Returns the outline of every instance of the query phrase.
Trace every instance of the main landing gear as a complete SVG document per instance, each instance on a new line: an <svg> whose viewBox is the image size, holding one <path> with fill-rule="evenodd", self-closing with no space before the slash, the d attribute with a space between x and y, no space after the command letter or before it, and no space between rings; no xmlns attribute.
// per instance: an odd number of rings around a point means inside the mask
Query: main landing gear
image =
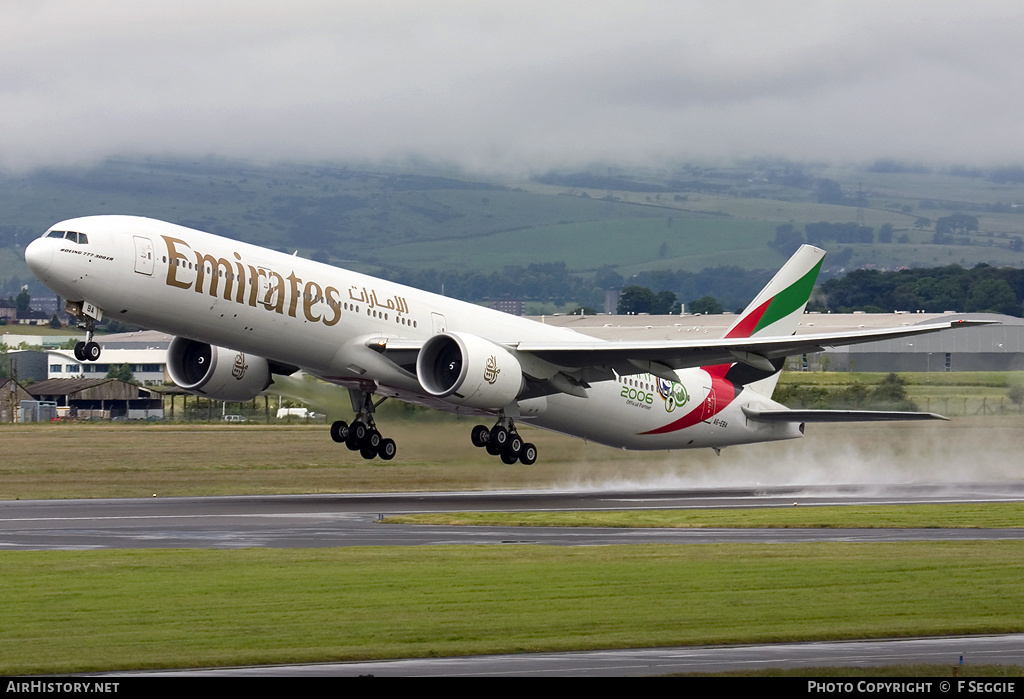
<svg viewBox="0 0 1024 699"><path fill-rule="evenodd" d="M489 429L484 425L476 425L471 432L471 440L474 446L484 448L489 454L500 457L504 464L513 464L518 461L525 465L530 465L536 462L537 456L537 447L531 443L524 443L518 434L511 419L502 417L495 426Z"/></svg>
<svg viewBox="0 0 1024 699"><path fill-rule="evenodd" d="M369 460L378 457L386 461L393 459L397 450L395 440L388 438L384 438L376 428L373 416L376 407L383 403L386 397L374 404L371 393L359 392L357 413L351 425L341 420L333 422L330 429L331 438L338 443L344 443L351 451L359 451L363 458ZM355 398L352 403L357 404Z"/></svg>

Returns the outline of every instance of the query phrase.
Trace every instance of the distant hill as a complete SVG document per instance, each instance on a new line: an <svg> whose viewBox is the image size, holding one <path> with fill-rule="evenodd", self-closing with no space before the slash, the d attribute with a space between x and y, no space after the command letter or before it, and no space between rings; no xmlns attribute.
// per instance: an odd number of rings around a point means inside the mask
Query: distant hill
<svg viewBox="0 0 1024 699"><path fill-rule="evenodd" d="M258 164L217 159L198 160L119 159L86 168L50 169L0 179L0 294L6 295L31 278L21 256L25 244L57 220L81 215L121 213L149 216L364 271L409 277L433 269L494 274L512 265L564 263L568 272L588 280L604 268L626 279L643 271L693 271L728 266L749 270L774 270L785 258L784 251L771 246L779 226L789 225L802 234L808 224L848 224L872 230L871 242L822 242L831 253L825 264L825 277L863 266L878 268L989 264L1024 267L1024 252L1012 249L1013 238L1024 235L1024 187L1012 167L990 172L962 167L943 173L886 162L849 170L784 162L762 161L714 167L693 164L661 172L596 169L592 172L549 173L521 182L492 180L426 167L393 168L314 164ZM977 218L979 227L947 244L935 244L935 221L958 212ZM878 242L884 225L892 242Z"/></svg>

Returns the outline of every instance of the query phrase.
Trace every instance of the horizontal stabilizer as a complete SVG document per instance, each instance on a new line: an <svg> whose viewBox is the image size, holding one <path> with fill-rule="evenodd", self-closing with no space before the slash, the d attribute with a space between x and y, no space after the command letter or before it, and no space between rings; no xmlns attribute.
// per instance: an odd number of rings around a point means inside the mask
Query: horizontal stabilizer
<svg viewBox="0 0 1024 699"><path fill-rule="evenodd" d="M950 420L939 414L928 412L875 411L843 410L760 410L743 407L743 413L750 419L765 422L787 422L792 423L833 422L890 421L919 420Z"/></svg>

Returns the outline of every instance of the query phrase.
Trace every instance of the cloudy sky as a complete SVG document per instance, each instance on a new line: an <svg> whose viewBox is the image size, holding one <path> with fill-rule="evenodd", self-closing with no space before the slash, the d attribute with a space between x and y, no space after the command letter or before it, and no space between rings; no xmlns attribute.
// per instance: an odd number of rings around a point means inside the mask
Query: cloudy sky
<svg viewBox="0 0 1024 699"><path fill-rule="evenodd" d="M262 160L401 159L411 156L461 165L471 171L522 173L597 163L657 166L686 159L771 156L832 161L868 161L883 157L940 164L1007 164L1024 162L1024 40L1024 5L1017 0L696 1L614 0L302 0L238 1L3 0L0 4L0 168L12 171L119 155L224 155Z"/></svg>

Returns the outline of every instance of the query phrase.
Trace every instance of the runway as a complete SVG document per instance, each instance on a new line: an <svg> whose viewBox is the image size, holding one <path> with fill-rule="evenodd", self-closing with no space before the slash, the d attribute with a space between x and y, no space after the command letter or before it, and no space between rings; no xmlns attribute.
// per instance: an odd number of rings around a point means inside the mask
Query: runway
<svg viewBox="0 0 1024 699"><path fill-rule="evenodd" d="M868 668L894 664L934 664L948 666L950 670L965 662L967 666L985 664L1024 665L1024 633L988 636L859 641L791 643L720 647L689 647L495 655L445 658L423 658L382 661L188 670L178 672L116 673L111 676L292 677L430 677L620 677L699 673L714 673L756 669L843 667Z"/></svg>
<svg viewBox="0 0 1024 699"><path fill-rule="evenodd" d="M413 526L378 523L386 515L446 511L493 511L618 510L760 507L953 502L1000 502L1024 500L1024 483L955 485L869 486L653 491L400 493L391 494L24 501L0 501L0 550L70 550L116 548L291 548L465 544L528 544L566 546L654 543L688 544L733 542L786 543L833 541L884 542L918 540L1024 539L1024 529L676 529Z"/></svg>
<svg viewBox="0 0 1024 699"><path fill-rule="evenodd" d="M916 503L972 503L1024 501L1024 482L935 485L701 489L665 491L516 492L475 492L39 501L0 501L0 550L79 550L83 549L404 546L457 544L591 546L649 543L698 544L730 542L783 543L835 541L862 542L1024 539L1023 529L603 529L381 525L377 520L386 515L443 511L505 511L727 508ZM250 676L618 676L727 671L748 668L846 666L859 667L922 662L956 665L963 656L971 663L1024 664L1024 634L998 636L691 648L632 649L586 652L536 653L458 658L428 658L372 662L189 670L186 674ZM182 674L167 672L126 674Z"/></svg>

